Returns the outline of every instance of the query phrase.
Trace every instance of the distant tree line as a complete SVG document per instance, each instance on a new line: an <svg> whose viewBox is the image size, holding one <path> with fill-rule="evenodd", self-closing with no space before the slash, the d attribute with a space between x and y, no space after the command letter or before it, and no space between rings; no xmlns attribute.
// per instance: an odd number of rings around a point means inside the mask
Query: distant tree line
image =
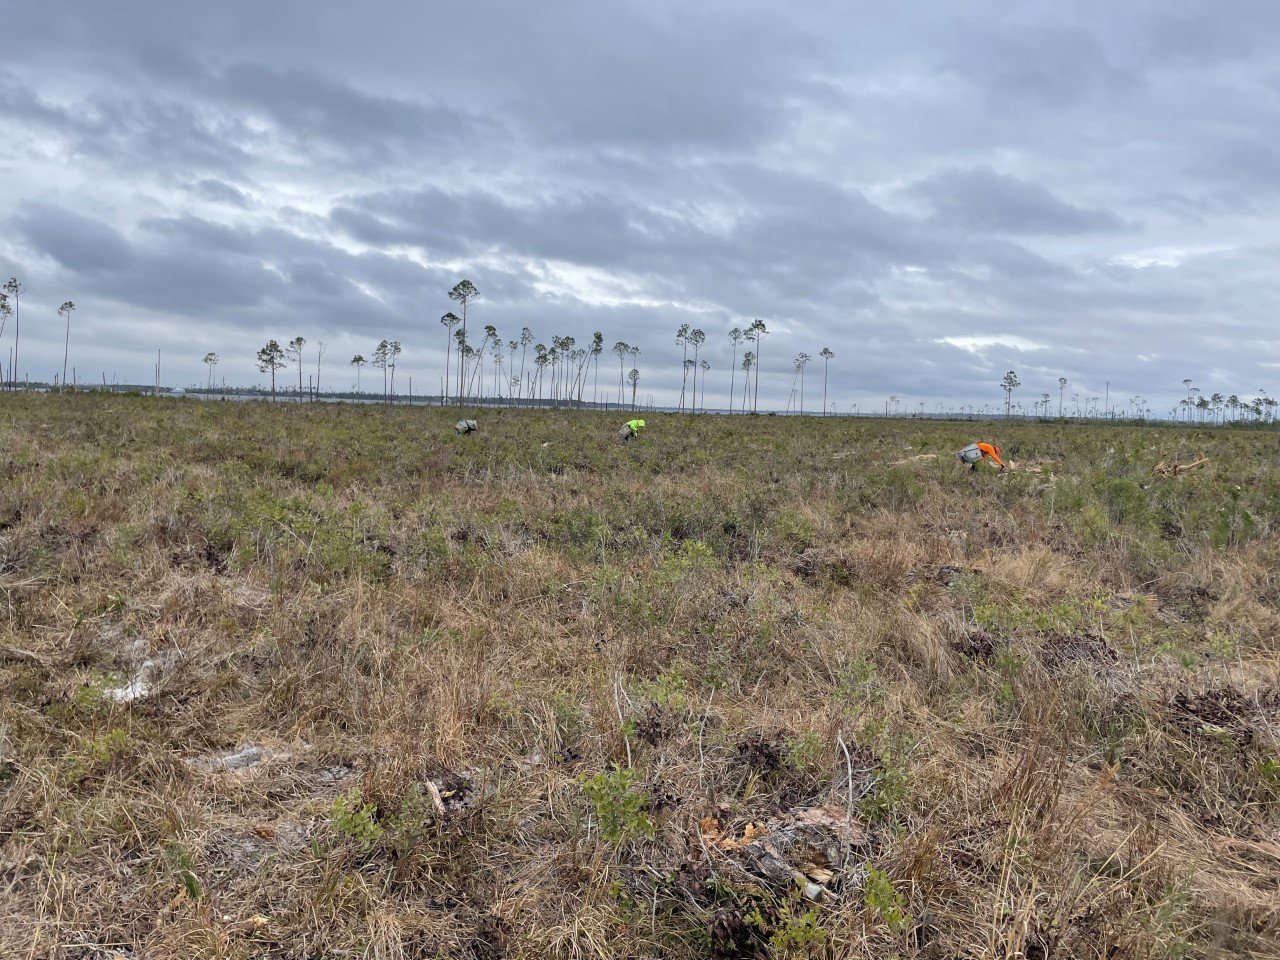
<svg viewBox="0 0 1280 960"><path fill-rule="evenodd" d="M517 337L504 340L494 325L484 325L477 340L468 319L471 308L482 296L472 281L463 278L446 295L458 307L441 315L440 322L445 332L445 370L441 380L440 403L446 405L490 398L517 404L550 403L552 407L571 406L600 405L599 360L606 351L603 332L595 331L581 347L574 336L552 336L549 343L538 342L530 327L523 327ZM740 386L741 412L758 411L760 347L769 332L765 321L758 318L744 329L735 327L727 333L732 355L729 382L728 409L733 413ZM682 348L679 411L705 412L707 381L713 365L703 355L707 333L686 323L677 327L675 343ZM615 406L635 409L641 376L639 364L640 348L618 340L609 350L619 361ZM284 347L272 339L256 353L258 370L271 375L271 396L276 396L278 372L296 363L302 393L302 353L307 341L297 336ZM383 371L383 399L394 396L395 367L402 350L401 342L381 340L368 358L358 353L349 360L356 372L356 391L361 392L361 370L368 363ZM824 346L823 413L827 412L827 371L834 352ZM810 357L802 353L797 368L800 384L798 413L804 411L803 367ZM739 365L738 349L745 341L755 348L744 351ZM217 354L208 354L204 362L216 367Z"/></svg>
<svg viewBox="0 0 1280 960"><path fill-rule="evenodd" d="M1168 419L1203 424L1218 424L1250 422L1275 423L1278 401L1260 387L1252 399L1216 392L1206 395L1188 378L1181 381L1186 393L1169 412ZM1136 394L1120 400L1116 405L1110 401L1110 381L1103 396L1083 396L1078 393L1072 395L1068 410L1066 392L1070 381L1063 375L1057 379L1059 394L1057 405L1057 417L1150 419L1154 413L1146 398ZM1013 393L1022 385L1016 371L1009 370L999 383L1004 394L1005 415L1027 415L1024 407L1013 402ZM1052 395L1045 391L1031 406L1031 416L1051 418Z"/></svg>
<svg viewBox="0 0 1280 960"><path fill-rule="evenodd" d="M472 281L463 278L446 293L456 307L439 318L446 335L445 367L439 397L442 406L489 398L514 403L582 406L601 403L599 360L605 352L605 336L598 330L580 347L575 336L551 336L549 344L538 341L526 325L515 338L504 340L493 325L484 325L477 341L468 323L470 310L482 296ZM1169 419L1204 424L1277 421L1277 401L1260 387L1253 397L1200 390L1189 377L1181 382L1186 393L1169 412ZM743 327L734 327L726 333L730 350L727 402L729 412L758 412L761 357L769 329L761 318ZM704 354L709 338L705 331L683 322L676 328L675 343L681 348L678 411L705 412L707 385L713 366ZM255 355L257 370L270 375L270 394L276 398L280 371L296 367L298 395L320 393L326 342L318 341L314 348L315 370L304 389L306 338L297 335L283 346L272 338ZM1112 403L1109 380L1102 396L1067 395L1068 377L1057 377L1056 416L1146 419L1154 415L1146 399L1137 394ZM14 276L0 288L0 351L12 319L13 341L6 360L0 355L0 383L8 390L20 389L21 305L24 285ZM363 393L362 368L370 363L382 373L382 398L388 401L396 395L396 369L404 349L400 341L383 339L374 346L368 358L356 353L348 363L355 368L357 393ZM615 406L636 408L640 380L640 348L619 339L608 349L619 361ZM1053 397L1047 389L1027 406L1013 398L1022 383L1016 371L1008 370L1001 379L1005 416L1053 417ZM806 413L806 371L813 358L803 350L793 359L793 380L786 404L787 412ZM68 387L71 324L76 303L66 299L57 310L65 347L61 371L51 378L61 392ZM817 354L823 360L822 415L828 415L829 362L837 355L827 346ZM206 388L213 390L220 356L210 351L202 359L208 370ZM898 397L892 395L884 406L886 415L899 413Z"/></svg>

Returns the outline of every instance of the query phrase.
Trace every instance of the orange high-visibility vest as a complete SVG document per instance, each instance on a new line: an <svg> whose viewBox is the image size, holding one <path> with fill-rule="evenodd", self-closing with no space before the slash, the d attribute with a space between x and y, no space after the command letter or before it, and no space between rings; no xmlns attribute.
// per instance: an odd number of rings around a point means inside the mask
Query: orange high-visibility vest
<svg viewBox="0 0 1280 960"><path fill-rule="evenodd" d="M984 442L978 442L976 445L979 451L986 457L992 460L997 464L1003 467L1004 463L1001 458L999 448L991 444Z"/></svg>

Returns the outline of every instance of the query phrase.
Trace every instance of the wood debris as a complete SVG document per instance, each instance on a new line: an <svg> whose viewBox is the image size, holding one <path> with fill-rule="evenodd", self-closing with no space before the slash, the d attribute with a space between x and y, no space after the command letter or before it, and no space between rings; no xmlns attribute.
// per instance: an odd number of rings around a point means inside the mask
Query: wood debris
<svg viewBox="0 0 1280 960"><path fill-rule="evenodd" d="M870 839L861 823L848 817L847 812L831 806L804 809L772 819L763 824L752 822L746 824L740 837L723 831L717 818L707 817L700 821L700 832L706 844L726 855L750 873L779 885L798 884L806 898L815 901L830 899L833 895L829 884L840 878L851 859L860 860L856 852L865 849Z"/></svg>
<svg viewBox="0 0 1280 960"><path fill-rule="evenodd" d="M1203 456L1196 460L1185 464L1174 463L1170 465L1162 461L1153 467L1152 474L1161 477L1177 476L1183 473L1210 463L1210 458Z"/></svg>

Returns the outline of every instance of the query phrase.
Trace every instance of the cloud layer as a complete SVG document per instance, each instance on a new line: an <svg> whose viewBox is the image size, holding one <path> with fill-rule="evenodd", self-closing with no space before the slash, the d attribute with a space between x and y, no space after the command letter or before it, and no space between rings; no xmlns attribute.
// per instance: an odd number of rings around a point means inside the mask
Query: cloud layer
<svg viewBox="0 0 1280 960"><path fill-rule="evenodd" d="M667 2L427 5L392 1L355 14L348 4L288 0L271 4L29 4L14 16L0 79L0 270L24 280L22 370L43 378L61 367L60 302L75 299L72 358L82 378L148 379L156 348L173 383L202 381L204 352L218 351L228 382L259 382L252 358L266 338L326 340L329 383L353 380L346 360L385 336L405 343L400 374L436 390L444 368L446 290L465 275L483 291L473 317L512 339L527 325L542 343L566 334L585 344L593 331L640 346L641 394L664 403L680 390L675 329L684 322L706 330L710 406L728 398L729 330L762 316L773 331L763 346L762 403L787 405L796 355L832 348L830 395L840 408L879 409L890 394L911 406L997 403L1002 372L1017 368L1027 403L1069 378L1068 396L1144 397L1158 413L1171 408L1189 376L1209 392L1280 391L1280 349L1275 334L1280 76L1269 55L1280 35L1280 11L1260 2L1225 2L1209 17L1191 0L1139 0L1128 5L1015 3L989 13L911 1L869 11L816 0L779 8L752 0L683 6Z"/></svg>

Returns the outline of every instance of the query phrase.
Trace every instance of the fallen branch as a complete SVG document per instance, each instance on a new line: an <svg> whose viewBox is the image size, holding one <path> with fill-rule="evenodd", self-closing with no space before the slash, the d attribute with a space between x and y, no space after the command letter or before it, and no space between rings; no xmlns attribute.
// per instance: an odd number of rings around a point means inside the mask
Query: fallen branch
<svg viewBox="0 0 1280 960"><path fill-rule="evenodd" d="M1152 475L1163 477L1176 476L1209 463L1210 458L1202 456L1198 460L1185 464L1178 464L1176 463L1171 466L1162 461L1152 468Z"/></svg>
<svg viewBox="0 0 1280 960"><path fill-rule="evenodd" d="M35 653L5 644L0 644L0 661L8 660L28 663L46 667L49 665L47 660Z"/></svg>

